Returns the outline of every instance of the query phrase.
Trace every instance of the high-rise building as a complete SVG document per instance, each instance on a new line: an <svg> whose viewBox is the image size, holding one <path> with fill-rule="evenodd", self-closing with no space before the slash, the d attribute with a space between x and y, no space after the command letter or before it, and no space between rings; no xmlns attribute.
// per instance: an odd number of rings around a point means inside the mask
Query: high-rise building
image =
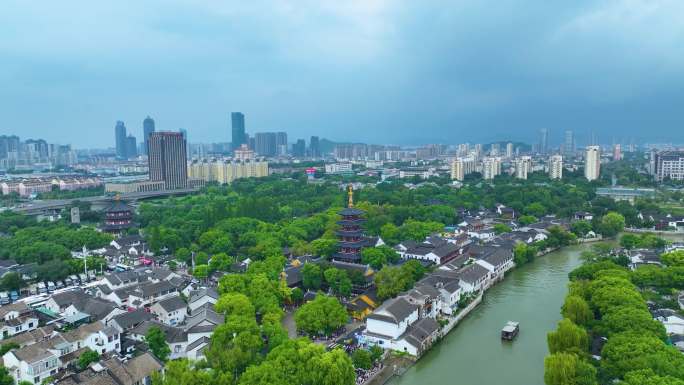
<svg viewBox="0 0 684 385"><path fill-rule="evenodd" d="M268 162L257 160L253 160L233 161L223 160L201 161L193 161L188 167L189 177L207 182L217 182L221 184L227 184L232 183L235 179L254 177L264 177L268 176ZM234 151L241 151L241 149L237 149Z"/></svg>
<svg viewBox="0 0 684 385"><path fill-rule="evenodd" d="M465 176L475 171L475 159L471 157L459 157L452 162L451 167L451 179L459 181L463 181Z"/></svg>
<svg viewBox="0 0 684 385"><path fill-rule="evenodd" d="M523 156L515 160L515 174L516 178L521 179L527 179L529 171L531 173L532 159L530 156Z"/></svg>
<svg viewBox="0 0 684 385"><path fill-rule="evenodd" d="M8 158L10 153L16 153L19 151L20 141L20 137L13 135L9 136L5 135L0 135L0 159L4 159Z"/></svg>
<svg viewBox="0 0 684 385"><path fill-rule="evenodd" d="M476 160L479 160L482 156L483 155L482 144L475 144L474 151L474 153Z"/></svg>
<svg viewBox="0 0 684 385"><path fill-rule="evenodd" d="M281 156L286 155L287 153L288 146L287 141L287 133L285 132L277 132L276 134L275 132L276 140L276 155Z"/></svg>
<svg viewBox="0 0 684 385"><path fill-rule="evenodd" d="M254 137L255 137L255 151L258 155L263 156L275 156L277 153L277 137L276 133L270 132L264 132L260 133L256 133Z"/></svg>
<svg viewBox="0 0 684 385"><path fill-rule="evenodd" d="M148 156L149 137L152 132L155 132L155 122L149 115L144 119L143 124L143 154Z"/></svg>
<svg viewBox="0 0 684 385"><path fill-rule="evenodd" d="M513 143L508 142L506 146L506 157L510 159L511 158L513 157L513 152L514 150Z"/></svg>
<svg viewBox="0 0 684 385"><path fill-rule="evenodd" d="M684 150L669 150L667 151L653 152L651 165L653 174L657 182L658 181L662 181L666 179L684 181Z"/></svg>
<svg viewBox="0 0 684 385"><path fill-rule="evenodd" d="M490 146L490 156L499 156L500 148L500 147L499 143L492 143Z"/></svg>
<svg viewBox="0 0 684 385"><path fill-rule="evenodd" d="M238 148L243 144L248 144L248 140L246 136L245 129L245 120L244 115L240 112L231 112L232 138L232 148L234 149Z"/></svg>
<svg viewBox="0 0 684 385"><path fill-rule="evenodd" d="M468 143L463 143L458 145L457 154L457 156L462 157L463 157L467 156L469 151L469 147Z"/></svg>
<svg viewBox="0 0 684 385"><path fill-rule="evenodd" d="M543 154L547 153L549 148L549 130L546 128L542 128L540 131L539 152Z"/></svg>
<svg viewBox="0 0 684 385"><path fill-rule="evenodd" d="M576 147L574 134L572 130L565 130L565 135L563 147L563 153L567 156L572 156L574 155L576 150L575 145Z"/></svg>
<svg viewBox="0 0 684 385"><path fill-rule="evenodd" d="M306 143L304 139L298 139L294 145L293 146L293 150L292 152L295 157L304 157L306 154Z"/></svg>
<svg viewBox="0 0 684 385"><path fill-rule="evenodd" d="M613 149L613 159L614 161L618 161L622 159L621 146L619 143L618 144L614 144Z"/></svg>
<svg viewBox="0 0 684 385"><path fill-rule="evenodd" d="M128 135L125 139L125 157L128 158L133 158L137 157L137 142L135 137L131 135Z"/></svg>
<svg viewBox="0 0 684 385"><path fill-rule="evenodd" d="M600 146L587 146L585 154L584 167L585 178L589 181L598 180L600 173Z"/></svg>
<svg viewBox="0 0 684 385"><path fill-rule="evenodd" d="M309 153L312 158L317 158L321 156L319 137L317 136L311 136L309 146Z"/></svg>
<svg viewBox="0 0 684 385"><path fill-rule="evenodd" d="M549 160L548 167L549 177L552 179L562 179L563 171L563 157L560 155L552 155Z"/></svg>
<svg viewBox="0 0 684 385"><path fill-rule="evenodd" d="M155 181L163 181L165 189L175 189L187 187L188 182L187 171L187 157L186 142L181 132L168 132L162 131L151 133L149 140L149 153L148 160L150 180Z"/></svg>
<svg viewBox="0 0 684 385"><path fill-rule="evenodd" d="M483 159L482 166L482 172L484 180L490 180L492 179L501 173L501 159L497 157L488 157Z"/></svg>
<svg viewBox="0 0 684 385"><path fill-rule="evenodd" d="M126 159L127 157L126 129L125 125L123 121L117 121L115 127L115 140L116 156L121 159Z"/></svg>

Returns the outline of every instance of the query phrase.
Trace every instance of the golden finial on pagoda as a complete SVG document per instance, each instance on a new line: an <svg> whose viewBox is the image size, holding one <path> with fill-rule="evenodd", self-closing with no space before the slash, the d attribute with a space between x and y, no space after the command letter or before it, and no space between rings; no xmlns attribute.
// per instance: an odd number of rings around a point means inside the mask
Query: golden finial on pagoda
<svg viewBox="0 0 684 385"><path fill-rule="evenodd" d="M351 183L348 186L348 206L349 208L353 208L353 187Z"/></svg>

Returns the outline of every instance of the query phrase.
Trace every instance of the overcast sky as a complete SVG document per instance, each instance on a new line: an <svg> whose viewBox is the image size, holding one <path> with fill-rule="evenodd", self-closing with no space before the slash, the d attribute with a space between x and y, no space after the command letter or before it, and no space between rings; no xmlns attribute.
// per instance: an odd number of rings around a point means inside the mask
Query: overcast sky
<svg viewBox="0 0 684 385"><path fill-rule="evenodd" d="M547 0L356 1L272 0L46 1L4 0L0 6L0 134L14 134L84 147L113 147L115 120L123 120L135 136L141 137L142 121L149 113L162 131L186 128L191 142L230 142L229 115L232 110L245 112L247 132L287 130L290 141L316 134L334 140L401 144L477 142L497 139L536 140L540 128L549 128L552 142L560 142L564 129L573 129L582 144L594 129L603 143L625 139L684 142L684 0L551 1Z"/></svg>

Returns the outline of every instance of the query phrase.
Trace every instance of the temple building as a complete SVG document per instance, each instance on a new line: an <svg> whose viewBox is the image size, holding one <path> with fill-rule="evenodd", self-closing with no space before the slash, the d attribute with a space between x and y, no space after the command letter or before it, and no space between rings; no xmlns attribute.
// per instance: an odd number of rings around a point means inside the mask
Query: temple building
<svg viewBox="0 0 684 385"><path fill-rule="evenodd" d="M133 211L132 207L121 201L118 195L112 202L110 206L105 209L104 214L104 222L101 227L103 231L116 234L121 234L133 226Z"/></svg>
<svg viewBox="0 0 684 385"><path fill-rule="evenodd" d="M338 237L338 252L332 256L334 260L351 263L361 263L361 249L364 247L372 247L377 245L379 238L369 238L364 235L362 226L365 221L363 217L364 211L353 207L353 190L351 184L348 189L348 206L338 213L342 219L336 223L340 226L336 233Z"/></svg>

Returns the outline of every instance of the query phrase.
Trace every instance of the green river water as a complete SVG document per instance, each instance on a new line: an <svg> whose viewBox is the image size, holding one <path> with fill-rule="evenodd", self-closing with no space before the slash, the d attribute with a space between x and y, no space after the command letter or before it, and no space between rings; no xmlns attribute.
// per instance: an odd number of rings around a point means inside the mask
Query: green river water
<svg viewBox="0 0 684 385"><path fill-rule="evenodd" d="M579 254L591 245L577 245L568 247L539 258L533 262L510 272L504 280L487 291L481 304L475 310L403 375L390 381L391 385L495 385L499 384L522 385L543 385L543 361L548 352L546 344L546 333L555 328L560 318L560 308L567 291L567 274L580 263ZM514 342L501 342L500 331L508 319L520 322L520 334Z"/></svg>

